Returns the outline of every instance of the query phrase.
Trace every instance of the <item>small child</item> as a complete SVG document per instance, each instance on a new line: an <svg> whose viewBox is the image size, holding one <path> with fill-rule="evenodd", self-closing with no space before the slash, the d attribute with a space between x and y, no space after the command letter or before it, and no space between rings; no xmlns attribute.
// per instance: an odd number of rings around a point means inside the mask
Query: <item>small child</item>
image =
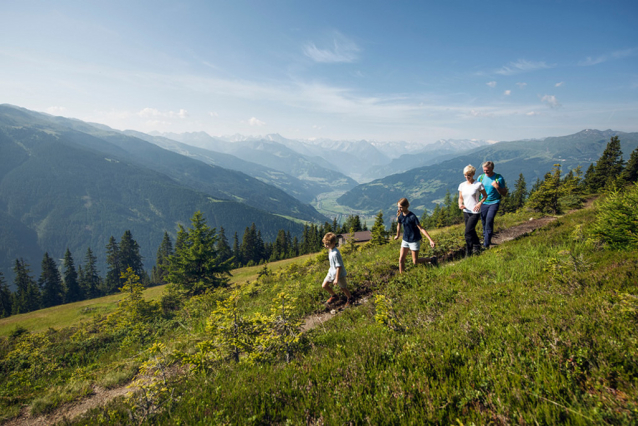
<svg viewBox="0 0 638 426"><path fill-rule="evenodd" d="M397 214L397 227L396 234L394 238L395 240L399 239L402 223L404 227L403 239L400 250L399 263L399 273L405 272L405 260L409 252L411 252L414 265L424 263L428 263L434 266L438 266L437 256L433 256L429 258L419 258L419 253L422 239L421 234L427 237L432 248L435 248L435 243L425 229L420 225L419 220L414 213L409 211L409 202L405 197L398 201L397 205L398 209Z"/></svg>
<svg viewBox="0 0 638 426"><path fill-rule="evenodd" d="M328 255L330 264L330 268L322 286L331 296L327 301L326 304L330 304L335 302L339 299L332 288L332 284L338 285L347 297L347 301L345 307L350 307L352 300L352 296L347 287L345 267L340 252L336 247L337 239L335 234L329 231L323 238L324 247L328 249Z"/></svg>

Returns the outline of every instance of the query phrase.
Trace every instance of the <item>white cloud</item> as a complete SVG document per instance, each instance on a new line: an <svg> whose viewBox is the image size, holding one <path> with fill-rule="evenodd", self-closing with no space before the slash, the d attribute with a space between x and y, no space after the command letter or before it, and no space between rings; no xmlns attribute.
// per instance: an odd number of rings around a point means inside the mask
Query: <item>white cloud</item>
<svg viewBox="0 0 638 426"><path fill-rule="evenodd" d="M517 86L522 89L526 87L527 85L528 84L524 82L523 82L516 83Z"/></svg>
<svg viewBox="0 0 638 426"><path fill-rule="evenodd" d="M584 60L582 60L577 64L583 66L591 66L606 62L610 60L614 60L636 55L638 53L638 49L634 48L626 49L627 50L617 51L596 57L597 58L588 57Z"/></svg>
<svg viewBox="0 0 638 426"><path fill-rule="evenodd" d="M66 108L61 106L53 106L46 109L46 112L53 115L60 115L66 112Z"/></svg>
<svg viewBox="0 0 638 426"><path fill-rule="evenodd" d="M555 87L560 87L564 85L564 82L559 82L555 84Z"/></svg>
<svg viewBox="0 0 638 426"><path fill-rule="evenodd" d="M163 112L157 109L153 108L145 108L137 113L140 117L147 118L155 117L170 118L184 118L188 116L188 112L182 108L177 112L171 111Z"/></svg>
<svg viewBox="0 0 638 426"><path fill-rule="evenodd" d="M511 90L505 90L503 94L506 96L512 95L511 94Z"/></svg>
<svg viewBox="0 0 638 426"><path fill-rule="evenodd" d="M473 117L491 117L494 115L491 113L485 112L472 109L469 114Z"/></svg>
<svg viewBox="0 0 638 426"><path fill-rule="evenodd" d="M210 116L214 118L218 117L218 113L216 112L210 112L208 113L209 115Z"/></svg>
<svg viewBox="0 0 638 426"><path fill-rule="evenodd" d="M315 43L309 42L303 48L304 54L316 62L323 63L335 63L344 62L349 63L354 62L358 59L358 55L360 48L352 41L340 33L335 31L332 35L331 46L327 48L318 48Z"/></svg>
<svg viewBox="0 0 638 426"><path fill-rule="evenodd" d="M531 111L526 113L527 116L534 116L541 115L540 113L533 111Z"/></svg>
<svg viewBox="0 0 638 426"><path fill-rule="evenodd" d="M253 117L248 120L248 124L251 126L255 126L259 127L265 125L266 123L257 119L258 118Z"/></svg>
<svg viewBox="0 0 638 426"><path fill-rule="evenodd" d="M496 87L497 83L496 81L491 81L485 84L492 88Z"/></svg>
<svg viewBox="0 0 638 426"><path fill-rule="evenodd" d="M521 73L525 72L529 72L541 69L546 69L551 68L555 65L549 65L544 62L537 62L520 59L516 62L512 62L498 70L494 71L498 74L505 75L512 75Z"/></svg>
<svg viewBox="0 0 638 426"><path fill-rule="evenodd" d="M551 95L544 95L541 99L541 101L546 103L549 107L553 108L557 108L561 106L561 105L558 101L555 96Z"/></svg>

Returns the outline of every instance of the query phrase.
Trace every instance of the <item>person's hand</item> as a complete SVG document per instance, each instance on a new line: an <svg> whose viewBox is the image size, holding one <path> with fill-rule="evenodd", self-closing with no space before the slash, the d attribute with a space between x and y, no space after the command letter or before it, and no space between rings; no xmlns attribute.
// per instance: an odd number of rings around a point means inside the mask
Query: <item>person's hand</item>
<svg viewBox="0 0 638 426"><path fill-rule="evenodd" d="M459 209L462 210L464 210L466 207L465 208L464 204L460 205L459 204Z"/></svg>
<svg viewBox="0 0 638 426"><path fill-rule="evenodd" d="M434 248L436 244L435 243L433 240L430 240L430 244L431 248Z"/></svg>
<svg viewBox="0 0 638 426"><path fill-rule="evenodd" d="M399 237L395 235L394 238L394 240L397 240Z"/></svg>
<svg viewBox="0 0 638 426"><path fill-rule="evenodd" d="M481 204L483 203L478 203L478 204L474 206L473 211L475 212L479 212L481 208Z"/></svg>
<svg viewBox="0 0 638 426"><path fill-rule="evenodd" d="M501 188L500 187L497 181L495 181L497 180L493 181L491 185L492 185L493 188L497 189Z"/></svg>
<svg viewBox="0 0 638 426"><path fill-rule="evenodd" d="M335 280L333 282L334 285L337 286L338 286L338 278L335 278Z"/></svg>

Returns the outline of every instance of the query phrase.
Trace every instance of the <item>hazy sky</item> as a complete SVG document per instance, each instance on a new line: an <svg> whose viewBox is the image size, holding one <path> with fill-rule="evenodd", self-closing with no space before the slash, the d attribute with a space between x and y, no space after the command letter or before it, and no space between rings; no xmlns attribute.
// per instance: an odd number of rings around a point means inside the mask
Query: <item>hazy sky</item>
<svg viewBox="0 0 638 426"><path fill-rule="evenodd" d="M241 133L248 135L279 133L286 137L432 142L440 138L510 140L570 134L588 128L638 131L638 0L524 1L424 1L276 0L178 1L99 0L57 1L4 0L0 2L0 103L106 124L115 128L165 132L205 131L213 135Z"/></svg>

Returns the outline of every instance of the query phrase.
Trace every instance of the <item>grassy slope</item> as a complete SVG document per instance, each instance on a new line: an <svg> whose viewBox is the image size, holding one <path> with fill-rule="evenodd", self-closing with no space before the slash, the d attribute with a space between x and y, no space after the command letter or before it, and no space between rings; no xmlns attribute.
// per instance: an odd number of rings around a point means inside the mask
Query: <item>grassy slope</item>
<svg viewBox="0 0 638 426"><path fill-rule="evenodd" d="M607 252L586 244L581 232L593 218L592 211L583 211L564 217L531 236L505 244L481 256L444 265L438 269L412 268L404 275L387 280L387 269L395 267L397 247L393 244L345 259L355 287L368 285L391 300L397 325L392 327L375 322L375 307L372 302L349 310L309 333L309 347L290 364L248 366L244 363L223 365L208 376L193 376L176 385L181 399L158 423L192 424L197 423L301 423L444 424L461 423L585 424L598 423L633 424L637 418L638 343L634 332L638 324L635 274L638 258L635 252ZM287 281L282 277L254 287L245 303L250 311L275 292L284 289L299 297L302 312L324 297L318 288L322 273L309 267L302 276L291 270ZM125 411L114 404L109 410L96 410L89 415L109 422L124 419Z"/></svg>
<svg viewBox="0 0 638 426"><path fill-rule="evenodd" d="M23 327L32 332L41 332L51 328L71 327L91 318L94 314L105 315L115 311L119 302L123 297L119 294L115 294L104 297L66 304L0 319L0 337L7 336L18 327ZM239 283L255 280L263 266L253 266L232 270L231 283ZM291 263L305 260L312 255L306 255L298 258L279 261L267 264L271 270L276 271L287 266ZM164 290L165 286L150 287L144 291L144 299L149 300L159 300Z"/></svg>

